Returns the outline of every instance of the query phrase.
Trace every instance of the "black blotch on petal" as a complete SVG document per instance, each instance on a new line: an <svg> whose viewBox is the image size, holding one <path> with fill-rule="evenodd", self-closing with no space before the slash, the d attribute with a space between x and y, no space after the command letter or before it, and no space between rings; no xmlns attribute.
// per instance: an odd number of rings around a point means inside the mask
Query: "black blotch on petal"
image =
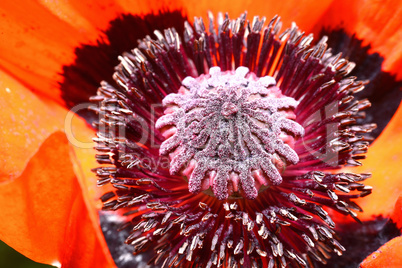
<svg viewBox="0 0 402 268"><path fill-rule="evenodd" d="M345 224L337 224L337 235L340 236L340 243L346 248L346 252L341 256L336 255L338 254L333 253L325 268L357 268L364 259L383 245L390 240L402 234L395 224L391 220L380 217L371 221L366 221L361 224L356 222Z"/></svg>
<svg viewBox="0 0 402 268"><path fill-rule="evenodd" d="M379 53L369 53L371 45L363 46L362 41L353 36L349 36L344 30L334 30L322 29L320 36L328 35L328 44L334 55L342 51L342 56L350 61L355 62L356 66L350 75L355 76L360 80L370 80L370 83L366 86L364 90L355 95L356 99L361 99L368 98L373 106L365 110L366 118L360 123L377 123L377 128L371 134L375 139L379 136L386 126L396 111L402 99L402 81L397 81L394 74L380 70L384 59Z"/></svg>
<svg viewBox="0 0 402 268"><path fill-rule="evenodd" d="M142 16L127 14L123 14L114 20L110 22L110 27L104 32L104 36L100 37L96 45L83 44L75 49L76 58L74 63L65 67L64 65L62 74L64 79L60 86L63 99L69 109L76 105L89 102L89 97L95 95L100 82L104 80L114 85L112 77L114 71L114 67L119 63L118 58L123 52L131 50L137 46L137 40L144 38L147 34L153 36L154 30L163 30L167 28L174 27L180 35L184 32L184 22L188 18L180 11L162 11L156 14L150 14ZM86 109L81 109L77 113L91 123L97 118L95 114Z"/></svg>

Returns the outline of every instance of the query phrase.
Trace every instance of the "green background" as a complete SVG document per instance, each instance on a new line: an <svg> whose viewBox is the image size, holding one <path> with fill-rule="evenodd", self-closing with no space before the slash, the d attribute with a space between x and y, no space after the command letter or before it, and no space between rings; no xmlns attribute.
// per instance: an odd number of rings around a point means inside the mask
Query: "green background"
<svg viewBox="0 0 402 268"><path fill-rule="evenodd" d="M0 268L54 268L54 266L46 265L35 262L29 259L16 251L3 242L1 240L0 242Z"/></svg>

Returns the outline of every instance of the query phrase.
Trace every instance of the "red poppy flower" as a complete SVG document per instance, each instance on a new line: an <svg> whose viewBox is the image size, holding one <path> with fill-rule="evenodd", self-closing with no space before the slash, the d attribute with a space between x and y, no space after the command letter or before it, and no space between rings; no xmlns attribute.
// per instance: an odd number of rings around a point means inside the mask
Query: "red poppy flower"
<svg viewBox="0 0 402 268"><path fill-rule="evenodd" d="M372 71L364 73L360 79L370 79L378 83L372 86L375 108L390 108L390 112L377 111L372 115L382 131L371 145L363 166L343 170L343 172L364 173L371 172L373 177L366 182L375 188L370 196L358 201L365 213L358 213L359 220L370 221L381 215L385 218L392 218L401 229L401 200L395 203L401 192L402 174L398 166L400 156L402 113L400 107L388 123L383 118L394 111L383 102L400 103L400 83L394 81L402 79L402 47L399 43L402 28L399 18L402 12L401 1L388 1L381 3L374 1L356 1L351 4L347 1L267 1L263 3L238 1L222 2L211 4L206 1L182 2L157 1L153 2L97 1L64 1L56 3L44 1L26 1L17 4L11 1L1 4L0 49L3 53L0 57L0 100L3 111L0 115L3 166L0 179L1 218L0 239L35 261L52 264L58 263L66 267L115 267L100 228L98 212L101 205L98 199L105 190L96 187L96 178L91 171L96 166L94 150L72 145L67 139L84 142L95 136L95 131L79 117L69 118L68 108L87 101L101 81L110 79L117 56L137 46L136 40L144 37L155 29L161 30L174 26L183 33L183 14L189 17L202 16L209 10L213 13L227 12L235 18L247 9L249 18L255 15L271 17L278 13L287 28L294 20L300 29L319 35L323 29L335 40L332 46L335 51L339 48L348 59L359 53L367 53L368 57L357 57L361 65ZM397 266L400 261L401 238L397 237L387 243L371 255L362 263L362 267ZM145 15L161 10L180 10L174 15ZM347 225L349 219L337 218L337 223ZM65 122L71 122L73 132L65 128ZM82 117L91 122L90 114L80 113ZM382 69L372 67L373 61Z"/></svg>

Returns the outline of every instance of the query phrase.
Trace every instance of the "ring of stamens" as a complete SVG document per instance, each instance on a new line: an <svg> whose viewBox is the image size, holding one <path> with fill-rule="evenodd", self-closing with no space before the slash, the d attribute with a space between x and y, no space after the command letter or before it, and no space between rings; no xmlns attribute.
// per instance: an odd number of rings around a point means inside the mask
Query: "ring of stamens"
<svg viewBox="0 0 402 268"><path fill-rule="evenodd" d="M101 166L95 169L99 185L112 185L114 189L102 195L103 209L126 213L125 224L130 233L125 242L132 247L134 254L154 252L148 264L165 267L302 267L325 264L332 253L340 255L346 250L340 243L334 230L335 224L331 217L338 214L349 215L358 221L356 211L362 211L354 200L369 195L373 189L362 182L371 175L339 172L334 171L345 165L361 165L368 147L369 133L376 124L361 125L358 121L364 116L363 110L371 104L366 100L354 100L355 93L363 89L365 82L348 75L355 64L328 50L325 37L312 46L312 35L305 35L294 25L280 34L281 23L279 17L274 17L267 26L257 17L250 23L244 14L235 20L223 15L215 22L211 15L209 32L201 19L195 19L194 28L187 22L182 39L174 28L156 33L157 41L146 36L131 53L124 53L113 77L118 87L103 82L97 95L91 99L100 104L92 108L100 114L96 140L98 153L95 157ZM164 117L160 103L168 94L179 92L187 102L167 104L166 109L182 108L191 103L191 87L184 87L188 81L201 85L211 77L205 74L212 66L219 66L224 72L219 75L234 77L233 67L246 66L253 72L242 77L251 81L262 80L265 75L273 75L283 95L290 96L299 102L294 110L297 123L304 127L304 137L294 142L278 139L298 153L299 163L291 166L278 152L274 152L285 165L286 171L281 174L283 182L276 186L269 177L264 178L271 188L258 194L255 200L242 199L222 200L201 193L196 195L188 192L188 184L183 178L183 173L194 174L185 164L172 177L168 167L158 161L169 157L160 157L158 146L179 132L174 122L154 131L156 119ZM221 117L230 117L240 112L239 105L225 99L219 109ZM285 118L291 120L293 107L285 109ZM179 146L166 153L173 157ZM327 131L329 126L335 126L337 130ZM291 140L295 137L284 131ZM150 159L157 166L148 165ZM232 183L229 178L228 193ZM192 80L186 76L199 77ZM332 169L331 173L320 171Z"/></svg>

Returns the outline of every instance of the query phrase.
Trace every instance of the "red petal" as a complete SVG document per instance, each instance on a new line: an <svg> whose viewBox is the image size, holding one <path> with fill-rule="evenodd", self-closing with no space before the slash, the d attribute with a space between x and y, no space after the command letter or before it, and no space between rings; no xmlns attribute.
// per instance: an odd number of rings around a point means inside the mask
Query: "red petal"
<svg viewBox="0 0 402 268"><path fill-rule="evenodd" d="M400 42L402 33L402 20L400 19L402 15L402 0L396 0L381 1L373 0L354 0L356 1L343 0L333 1L333 3L323 15L319 24L316 25L315 32L319 32L323 26L327 26L333 29L341 27L345 29L348 34L356 34L357 37L364 40L363 45L372 45L372 52L377 52L385 57L384 66L384 70L393 73L397 73L397 78L402 79L402 43Z"/></svg>
<svg viewBox="0 0 402 268"><path fill-rule="evenodd" d="M44 4L48 1L24 1L20 2L10 1L3 1L0 10L1 17L0 30L2 37L0 40L0 51L2 51L0 62L1 68L6 70L21 81L22 81L32 89L50 96L54 99L60 100L60 93L57 89L57 83L62 78L58 75L62 70L62 65L73 61L75 57L74 52L74 48L83 42L88 42L88 40L95 40L98 34L96 29L91 26L84 18L72 15L76 14L72 11L65 13L63 8L52 11Z"/></svg>
<svg viewBox="0 0 402 268"><path fill-rule="evenodd" d="M1 145L0 150L1 154L0 163L0 183L7 180L16 178L21 175L30 158L35 154L42 143L49 135L55 131L63 129L63 124L66 111L56 104L49 102L45 102L8 75L0 71L0 107L3 108L0 114L0 143Z"/></svg>
<svg viewBox="0 0 402 268"><path fill-rule="evenodd" d="M83 30L77 23L77 21L84 25L87 24L88 29L95 29L100 34L99 29L105 29L111 20L116 18L120 14L124 12L124 11L117 1L111 0L88 0L84 1L80 0L61 0L57 1L39 1L45 6L54 14L72 26L78 25L77 26Z"/></svg>
<svg viewBox="0 0 402 268"><path fill-rule="evenodd" d="M391 240L369 256L361 263L361 268L385 268L383 267L392 268L396 268L401 267L402 261L402 237L398 237Z"/></svg>
<svg viewBox="0 0 402 268"><path fill-rule="evenodd" d="M402 193L402 171L401 167L402 159L402 106L400 106L388 125L383 132L369 149L366 160L363 160L363 166L349 170L358 173L371 172L373 177L366 181L366 184L373 187L373 193L365 198L358 199L357 201L362 207L365 212L358 217L363 220L370 219L375 215L382 215L386 217L390 216L394 209L394 205L398 198Z"/></svg>
<svg viewBox="0 0 402 268"><path fill-rule="evenodd" d="M402 195L400 195L395 205L394 211L391 218L396 223L398 228L402 230Z"/></svg>
<svg viewBox="0 0 402 268"><path fill-rule="evenodd" d="M158 1L149 2L139 1L123 1L119 3L111 0L87 1L70 0L48 1L39 0L33 1L9 1L5 0L0 7L1 22L0 27L1 36L0 41L0 68L6 71L34 91L47 96L62 103L58 84L63 79L61 75L63 65L70 65L75 59L74 49L82 44L94 44L102 35L102 31L107 27L109 22L123 12L131 12L136 14L147 13L169 7L169 4ZM182 7L176 4L177 9Z"/></svg>
<svg viewBox="0 0 402 268"><path fill-rule="evenodd" d="M61 263L63 267L115 267L105 245L98 223L94 223L90 220L89 213L84 201L79 184L75 176L69 157L69 144L64 133L56 132L47 139L29 162L26 168L19 178L0 184L0 204L3 204L0 213L0 218L7 220L0 221L0 238L9 245L33 260L49 264L57 262Z"/></svg>

